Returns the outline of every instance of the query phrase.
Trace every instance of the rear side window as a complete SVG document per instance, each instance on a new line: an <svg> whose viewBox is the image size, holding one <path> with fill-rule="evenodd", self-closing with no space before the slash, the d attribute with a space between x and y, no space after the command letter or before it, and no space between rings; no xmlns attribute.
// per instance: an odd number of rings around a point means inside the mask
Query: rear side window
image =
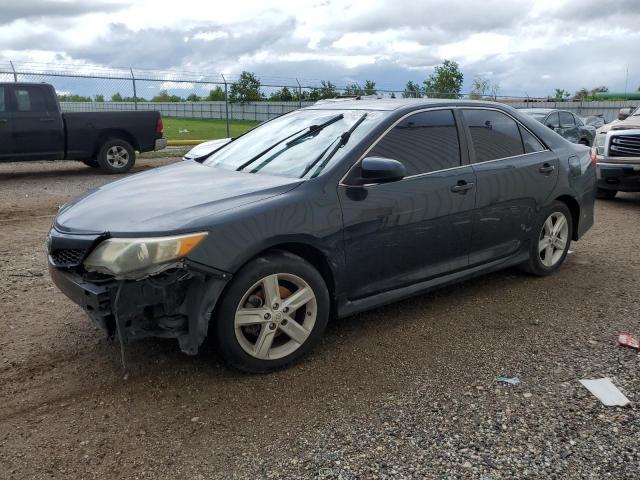
<svg viewBox="0 0 640 480"><path fill-rule="evenodd" d="M7 111L5 100L5 89L4 87L0 87L0 112L4 112Z"/></svg>
<svg viewBox="0 0 640 480"><path fill-rule="evenodd" d="M53 102L45 89L38 86L23 86L15 88L16 106L16 110L19 112L53 112L55 109Z"/></svg>
<svg viewBox="0 0 640 480"><path fill-rule="evenodd" d="M555 113L550 114L547 119L545 123L546 126L553 128L559 128L560 126L558 112L553 112Z"/></svg>
<svg viewBox="0 0 640 480"><path fill-rule="evenodd" d="M536 137L523 127L519 124L520 131L522 138L525 153L532 153L541 151L545 150L545 148Z"/></svg>
<svg viewBox="0 0 640 480"><path fill-rule="evenodd" d="M368 156L376 156L398 160L403 163L407 171L407 176L417 175L460 166L460 149L457 129L452 110L434 110L414 114L404 119L383 137L368 154Z"/></svg>
<svg viewBox="0 0 640 480"><path fill-rule="evenodd" d="M573 127L575 126L575 122L574 117L571 113L567 112L559 112L560 124L561 127Z"/></svg>
<svg viewBox="0 0 640 480"><path fill-rule="evenodd" d="M470 133L475 155L475 163L522 155L524 152L523 144L518 124L511 118L503 113L491 110L473 109L475 110L463 110L463 115Z"/></svg>

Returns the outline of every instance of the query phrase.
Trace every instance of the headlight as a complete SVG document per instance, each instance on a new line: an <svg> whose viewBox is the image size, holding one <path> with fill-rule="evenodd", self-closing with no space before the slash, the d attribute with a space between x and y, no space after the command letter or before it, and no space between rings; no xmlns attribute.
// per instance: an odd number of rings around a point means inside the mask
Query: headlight
<svg viewBox="0 0 640 480"><path fill-rule="evenodd" d="M185 256L205 238L207 232L167 237L137 238L113 238L105 240L95 248L84 262L86 270L112 275L119 279L136 278L160 272L172 266L175 261Z"/></svg>
<svg viewBox="0 0 640 480"><path fill-rule="evenodd" d="M598 156L599 155L604 155L605 144L606 140L606 133L599 133L595 135L594 146L596 148Z"/></svg>

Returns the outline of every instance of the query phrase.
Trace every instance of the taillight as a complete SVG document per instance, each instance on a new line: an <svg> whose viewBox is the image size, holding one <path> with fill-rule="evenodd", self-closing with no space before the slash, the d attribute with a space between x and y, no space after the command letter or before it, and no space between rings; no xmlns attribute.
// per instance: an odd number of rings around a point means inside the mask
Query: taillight
<svg viewBox="0 0 640 480"><path fill-rule="evenodd" d="M164 128L163 122L161 117L160 116L157 120L156 127L156 133L162 136Z"/></svg>
<svg viewBox="0 0 640 480"><path fill-rule="evenodd" d="M590 153L592 165L595 166L597 162L597 149L594 147L592 147Z"/></svg>

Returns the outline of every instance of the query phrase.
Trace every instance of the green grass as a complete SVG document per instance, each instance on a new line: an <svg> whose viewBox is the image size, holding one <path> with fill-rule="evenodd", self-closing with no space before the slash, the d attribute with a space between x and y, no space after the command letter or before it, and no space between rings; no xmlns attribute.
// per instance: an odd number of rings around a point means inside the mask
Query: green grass
<svg viewBox="0 0 640 480"><path fill-rule="evenodd" d="M205 140L223 138L227 137L226 128L226 121L223 119L203 119L181 118L163 117L164 129L164 133L165 137L171 140L190 140L194 139ZM230 133L231 137L239 136L255 126L261 122L253 121L230 120ZM188 130L188 133L179 133L179 130Z"/></svg>

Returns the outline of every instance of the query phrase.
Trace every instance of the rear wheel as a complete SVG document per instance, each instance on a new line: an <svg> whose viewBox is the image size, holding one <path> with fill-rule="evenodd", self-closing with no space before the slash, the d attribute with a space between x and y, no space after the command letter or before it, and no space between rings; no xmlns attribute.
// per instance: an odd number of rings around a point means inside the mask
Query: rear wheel
<svg viewBox="0 0 640 480"><path fill-rule="evenodd" d="M598 188L597 193L597 198L610 200L615 198L617 194L617 190L613 190Z"/></svg>
<svg viewBox="0 0 640 480"><path fill-rule="evenodd" d="M529 260L522 265L523 269L534 275L545 276L555 272L563 263L567 254L573 233L572 216L567 206L561 202L555 200L543 217L544 221L534 231L531 239L530 256Z"/></svg>
<svg viewBox="0 0 640 480"><path fill-rule="evenodd" d="M217 349L229 364L240 370L253 373L265 372L284 367L307 353L319 342L328 321L330 305L329 296L324 280L317 270L302 258L287 252L271 252L250 262L233 279L222 300L215 317L215 337Z"/></svg>
<svg viewBox="0 0 640 480"><path fill-rule="evenodd" d="M135 163L135 153L132 146L125 140L112 138L104 142L99 151L96 159L99 166L105 173L115 174L118 173L124 173L131 169Z"/></svg>

